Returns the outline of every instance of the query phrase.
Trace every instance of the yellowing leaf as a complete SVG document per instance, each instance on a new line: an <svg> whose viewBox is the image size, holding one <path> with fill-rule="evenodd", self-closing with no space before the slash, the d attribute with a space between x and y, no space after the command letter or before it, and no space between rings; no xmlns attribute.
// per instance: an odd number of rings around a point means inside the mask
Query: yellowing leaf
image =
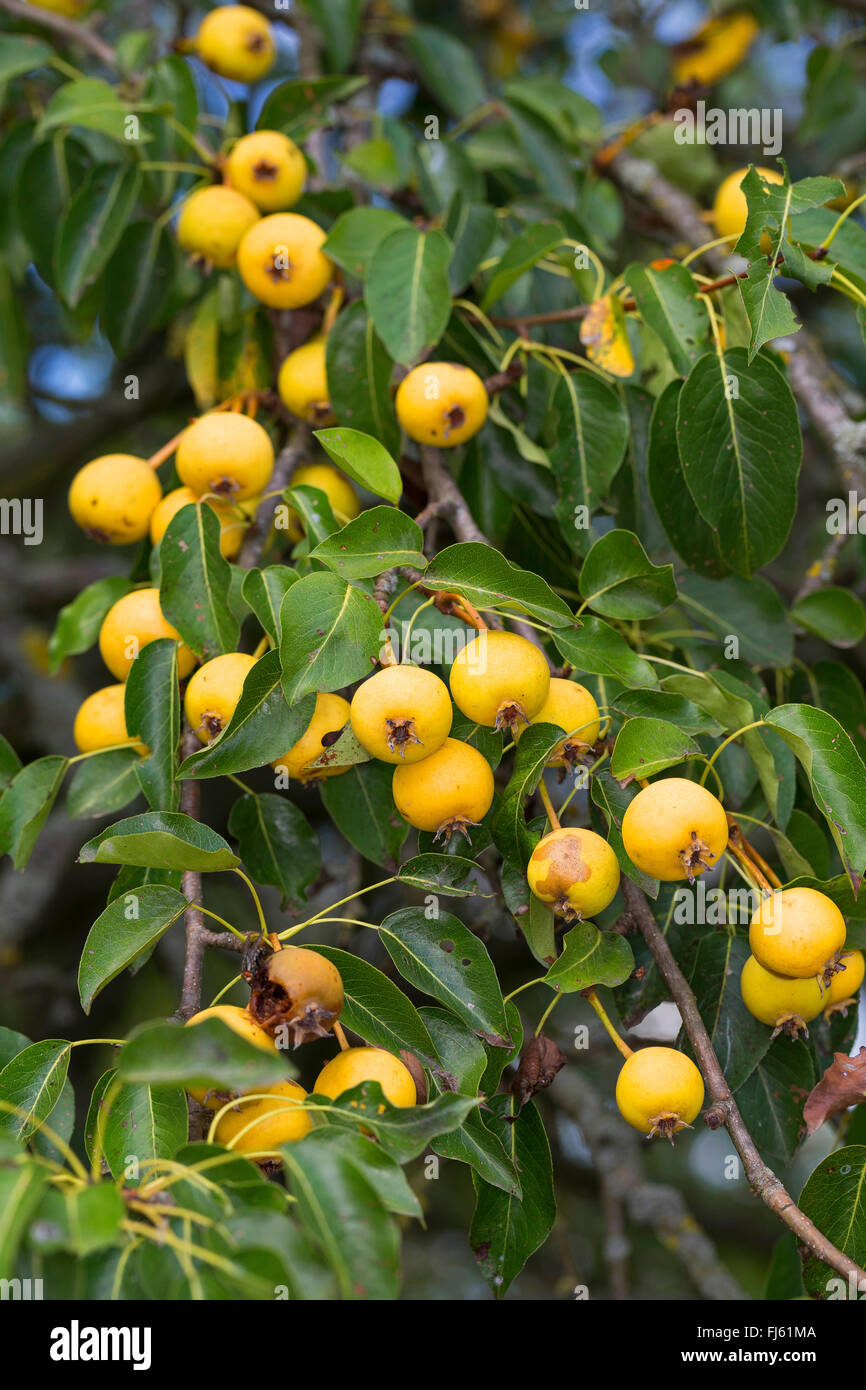
<svg viewBox="0 0 866 1390"><path fill-rule="evenodd" d="M624 314L619 299L605 296L593 303L581 323L580 338L590 360L618 377L629 377L634 373L635 364L628 337Z"/></svg>

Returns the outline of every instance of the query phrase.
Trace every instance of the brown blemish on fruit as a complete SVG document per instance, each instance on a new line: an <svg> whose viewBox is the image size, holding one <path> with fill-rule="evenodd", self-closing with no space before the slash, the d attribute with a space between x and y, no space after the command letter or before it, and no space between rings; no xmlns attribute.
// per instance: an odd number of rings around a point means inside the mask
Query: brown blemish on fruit
<svg viewBox="0 0 866 1390"><path fill-rule="evenodd" d="M249 34L246 39L245 46L248 52L255 54L264 51L269 45L269 41L265 35L259 33Z"/></svg>
<svg viewBox="0 0 866 1390"><path fill-rule="evenodd" d="M266 263L264 269L267 276L275 282L290 281L294 267L290 261L284 264L277 264L283 260L281 253L273 253Z"/></svg>
<svg viewBox="0 0 866 1390"><path fill-rule="evenodd" d="M231 497L238 489L239 485L236 479L231 478L227 476L223 476L210 480L208 484L208 490L219 494L223 496Z"/></svg>
<svg viewBox="0 0 866 1390"><path fill-rule="evenodd" d="M278 166L272 162L262 158L252 167L251 172L254 179L261 182L274 182L278 176L279 170Z"/></svg>
<svg viewBox="0 0 866 1390"><path fill-rule="evenodd" d="M591 870L582 855L579 838L569 837L555 840L546 845L542 844L535 851L533 857L536 864L546 864L546 877L538 879L537 888L538 893L548 899L567 901L568 890L576 883L584 883L591 877Z"/></svg>
<svg viewBox="0 0 866 1390"><path fill-rule="evenodd" d="M466 422L466 415L464 410L458 405L454 405L444 412L446 422L445 433L446 439L451 431L458 429Z"/></svg>
<svg viewBox="0 0 866 1390"><path fill-rule="evenodd" d="M222 731L223 725L222 719L220 715L214 712L205 712L202 717L202 726L209 736L209 740L213 739Z"/></svg>

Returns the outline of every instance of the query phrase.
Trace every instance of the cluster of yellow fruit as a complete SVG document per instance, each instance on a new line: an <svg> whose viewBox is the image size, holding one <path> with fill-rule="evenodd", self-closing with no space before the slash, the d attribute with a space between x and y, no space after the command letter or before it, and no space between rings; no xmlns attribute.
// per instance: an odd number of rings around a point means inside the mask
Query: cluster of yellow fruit
<svg viewBox="0 0 866 1390"><path fill-rule="evenodd" d="M184 506L202 499L216 512L220 522L220 549L227 559L236 557L259 495L271 477L274 461L273 447L266 431L251 418L228 411L213 411L199 418L183 434L177 449L176 468L183 485L162 497L160 482L148 461L131 455L106 455L90 462L76 474L69 491L69 507L74 520L93 538L108 544L125 544L142 539L149 532L154 545L160 542L172 518ZM73 733L79 752L91 752L129 742L124 715L125 685L133 661L144 646L159 638L170 638L178 642L178 669L181 680L190 674L197 658L161 612L158 588L150 587L134 590L117 601L106 614L99 633L99 650L108 668L120 684L104 687L85 699L76 716Z"/></svg>
<svg viewBox="0 0 866 1390"><path fill-rule="evenodd" d="M664 778L642 788L628 805L622 824L623 845L633 864L647 874L666 882L692 880L718 861L728 842L728 820L719 799L705 788L684 778ZM610 905L620 884L620 867L610 844L590 829L558 828L544 837L535 848L528 864L528 882L533 893L567 920L594 915ZM703 1106L704 1090L701 1073L693 1061L673 1047L653 1046L629 1054L620 1072L616 1089L617 1106L628 1123L646 1135L671 1138L682 1128L690 1125Z"/></svg>
<svg viewBox="0 0 866 1390"><path fill-rule="evenodd" d="M396 807L411 826L446 839L479 823L491 807L494 791L493 773L486 758L472 744L450 737L454 705L472 722L486 728L509 728L516 739L529 723L552 722L567 732L581 728L580 736L570 733L553 755L553 765L560 764L595 740L599 731L598 709L590 693L576 683L552 679L543 653L523 636L499 630L483 630L465 645L452 664L448 686L430 670L406 664L385 666L358 686L348 711L354 737L371 756L395 766L392 789Z"/></svg>
<svg viewBox="0 0 866 1390"><path fill-rule="evenodd" d="M843 951L847 931L842 913L831 899L819 891L801 886L777 891L765 897L751 919L749 937L752 954L745 963L740 978L741 995L751 1015L774 1028L774 1034L783 1031L794 1037L823 1010L827 1016L854 1003L864 976L864 956L860 950Z"/></svg>
<svg viewBox="0 0 866 1390"><path fill-rule="evenodd" d="M188 1027L216 1017L243 1038L264 1051L277 1051L282 1029L295 1046L312 1037L328 1036L338 1021L344 1002L343 982L335 966L326 957L308 949L288 946L269 954L253 987L248 1008L221 1004L201 1011L188 1020ZM298 1083L288 1080L263 1089L237 1094L192 1089L190 1094L208 1109L219 1114L212 1138L216 1143L262 1160L278 1157L279 1145L303 1138L312 1128L312 1112L304 1106L307 1094ZM324 1066L314 1085L314 1093L333 1099L367 1081L378 1081L387 1100L396 1107L410 1107L422 1098L414 1077L404 1062L383 1048L346 1047Z"/></svg>

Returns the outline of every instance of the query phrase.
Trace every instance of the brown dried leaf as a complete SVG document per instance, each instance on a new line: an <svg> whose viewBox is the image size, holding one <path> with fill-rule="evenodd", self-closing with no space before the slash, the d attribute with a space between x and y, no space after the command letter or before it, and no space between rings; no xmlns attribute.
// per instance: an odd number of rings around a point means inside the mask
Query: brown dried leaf
<svg viewBox="0 0 866 1390"><path fill-rule="evenodd" d="M541 1034L530 1039L523 1048L518 1069L511 1083L510 1090L518 1099L521 1109L531 1097L551 1084L558 1072L566 1063L568 1059L555 1042Z"/></svg>
<svg viewBox="0 0 866 1390"><path fill-rule="evenodd" d="M866 1100L866 1046L862 1046L855 1058L839 1052L834 1054L834 1060L810 1094L804 1107L804 1116L807 1126L807 1134L811 1135L831 1116L851 1106L859 1104Z"/></svg>

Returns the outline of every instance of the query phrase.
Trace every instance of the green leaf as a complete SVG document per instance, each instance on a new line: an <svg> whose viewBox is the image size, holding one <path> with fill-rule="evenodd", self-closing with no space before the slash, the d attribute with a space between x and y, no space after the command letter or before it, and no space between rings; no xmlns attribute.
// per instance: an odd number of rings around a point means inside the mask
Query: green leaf
<svg viewBox="0 0 866 1390"><path fill-rule="evenodd" d="M362 1175L374 1189L386 1210L400 1216L423 1220L423 1209L401 1168L378 1143L362 1134L327 1125L315 1131L318 1144L335 1150Z"/></svg>
<svg viewBox="0 0 866 1390"><path fill-rule="evenodd" d="M499 1137L505 1150L521 1177L522 1195L518 1198L473 1176L476 1193L476 1205L469 1232L470 1246L496 1299L503 1298L528 1259L546 1240L553 1226L556 1214L551 1154L543 1124L533 1103L528 1104L515 1116L513 1096L493 1096L490 1103L494 1113L487 1120L488 1127Z"/></svg>
<svg viewBox="0 0 866 1390"><path fill-rule="evenodd" d="M237 841L241 857L249 873L257 883L274 885L280 890L283 910L290 903L306 901L305 889L318 877L321 856L318 836L301 811L285 798L275 794L245 795L234 803L229 818L229 831Z"/></svg>
<svg viewBox="0 0 866 1390"><path fill-rule="evenodd" d="M402 492L402 481L399 469L388 451L378 440L363 432L343 426L313 432L315 437L332 460L351 478L361 486L395 504L399 502Z"/></svg>
<svg viewBox="0 0 866 1390"><path fill-rule="evenodd" d="M130 737L137 737L151 750L149 756L135 762L136 778L152 810L176 811L179 803L179 788L176 780L177 752L180 734L180 697L177 669L177 643L172 639L160 638L144 646L131 667L125 690L125 721Z"/></svg>
<svg viewBox="0 0 866 1390"><path fill-rule="evenodd" d="M355 207L344 213L335 221L322 248L323 252L354 277L361 278L365 275L373 253L381 241L396 229L405 227L405 220L400 214L385 208ZM355 305L337 318L334 328L341 324L345 317L360 308L361 316L365 317L363 306Z"/></svg>
<svg viewBox="0 0 866 1390"><path fill-rule="evenodd" d="M487 1055L483 1045L467 1025L447 1010L431 1006L424 1006L418 1011L433 1040L442 1066L431 1070L439 1090L455 1089L462 1094L474 1097L478 1095L480 1083L487 1065Z"/></svg>
<svg viewBox="0 0 866 1390"><path fill-rule="evenodd" d="M27 242L41 276L49 285L54 283L54 253L57 228L75 190L79 187L85 176L88 165L88 155L83 145L60 132L34 147L23 164L16 189L15 212L18 225Z"/></svg>
<svg viewBox="0 0 866 1390"><path fill-rule="evenodd" d="M705 306L701 304L694 278L686 267L675 261L661 269L634 262L626 268L625 279L634 297L641 316L659 337L679 375L687 376L692 366L707 349L709 336L709 321Z"/></svg>
<svg viewBox="0 0 866 1390"><path fill-rule="evenodd" d="M565 230L558 221L534 223L516 237L509 245L501 257L487 285L480 306L486 310L500 298L519 279L542 259L557 248L565 238Z"/></svg>
<svg viewBox="0 0 866 1390"><path fill-rule="evenodd" d="M121 1222L125 1219L126 1211L119 1189L111 1183L100 1183L94 1185L63 1190L55 1189L48 1193L38 1212L38 1218L31 1227L30 1240L36 1252L43 1256L56 1251L65 1251L81 1260L96 1251L118 1244L121 1238Z"/></svg>
<svg viewBox="0 0 866 1390"><path fill-rule="evenodd" d="M86 651L96 642L101 625L107 611L120 598L132 590L132 583L124 577L112 576L94 582L82 590L75 599L60 610L55 628L49 643L51 674L56 674L65 658Z"/></svg>
<svg viewBox="0 0 866 1390"><path fill-rule="evenodd" d="M281 656L283 688L288 704L294 704L310 691L331 692L362 678L373 670L382 644L382 613L372 595L352 586L334 573L316 573L304 577L285 594L281 608Z"/></svg>
<svg viewBox="0 0 866 1390"><path fill-rule="evenodd" d="M387 1211L378 1192L353 1159L331 1140L322 1141L316 1130L302 1140L283 1147L282 1154L287 1184L295 1200L295 1211L336 1274L341 1299L395 1299L399 1288L399 1231L394 1218Z"/></svg>
<svg viewBox="0 0 866 1390"><path fill-rule="evenodd" d="M400 435L389 388L394 363L377 336L372 322L362 302L357 302L339 315L327 338L326 369L331 406L339 424L361 431L379 441L389 455L399 451ZM393 478L391 488L391 500L398 501L401 485ZM374 209L357 209L359 213Z"/></svg>
<svg viewBox="0 0 866 1390"><path fill-rule="evenodd" d="M331 119L331 107L353 95L370 81L366 76L345 76L341 75L315 78L299 78L281 83L269 92L262 106L256 125L257 130L279 130L295 139L302 137Z"/></svg>
<svg viewBox="0 0 866 1390"><path fill-rule="evenodd" d="M137 1028L119 1054L116 1073L121 1081L130 1084L181 1086L186 1088L244 1092L281 1083L287 1079L285 1060L277 1051L264 1051L235 1033L218 1018L210 1018L189 1028L173 1023L149 1023Z"/></svg>
<svg viewBox="0 0 866 1390"><path fill-rule="evenodd" d="M634 653L622 635L599 618L589 615L581 618L581 626L572 630L554 631L553 640L562 657L578 671L612 678L630 687L655 687L657 678L651 665Z"/></svg>
<svg viewBox="0 0 866 1390"><path fill-rule="evenodd" d="M141 183L141 174L134 164L98 165L92 169L75 195L58 227L55 253L56 287L62 299L73 309L80 303L86 291L99 277L118 245L137 201ZM69 89L61 88L59 94Z"/></svg>
<svg viewBox="0 0 866 1390"><path fill-rule="evenodd" d="M22 767L21 760L6 738L0 735L0 795L6 790Z"/></svg>
<svg viewBox="0 0 866 1390"><path fill-rule="evenodd" d="M481 871L474 861L455 855L430 853L419 855L403 863L396 876L399 880L417 889L434 893L443 893L447 896L491 896L483 893L478 880Z"/></svg>
<svg viewBox="0 0 866 1390"><path fill-rule="evenodd" d="M103 817L114 813L126 806L141 793L136 770L142 759L134 748L99 752L76 766L67 794L66 805L67 814L72 818Z"/></svg>
<svg viewBox="0 0 866 1390"><path fill-rule="evenodd" d="M720 357L709 352L693 367L680 393L677 420L677 443L687 486L702 517L717 533L720 559L739 574L748 577L779 554L788 536L796 508L797 481L802 455L802 441L795 400L783 374L766 355L749 362L745 349L734 347Z"/></svg>
<svg viewBox="0 0 866 1390"><path fill-rule="evenodd" d="M5 33L0 58L0 83L6 83L15 77L35 70L50 63L55 56L51 46L32 35Z"/></svg>
<svg viewBox="0 0 866 1390"><path fill-rule="evenodd" d="M49 755L24 766L15 776L0 800L0 855L9 854L16 869L23 869L27 863L59 791L69 764L68 760L59 756Z"/></svg>
<svg viewBox="0 0 866 1390"><path fill-rule="evenodd" d="M8 405L18 404L23 406L27 395L27 367L29 355L29 331L20 298L8 267L3 265L0 269L0 393Z"/></svg>
<svg viewBox="0 0 866 1390"><path fill-rule="evenodd" d="M15 1112L4 1109L0 1112L0 1133L8 1133L23 1141L28 1140L48 1118L61 1097L66 1082L71 1046L66 1040L47 1039L28 1046L7 1063L0 1072L0 1101L15 1108Z"/></svg>
<svg viewBox="0 0 866 1390"><path fill-rule="evenodd" d="M460 118L484 103L487 95L484 77L473 51L460 39L438 27L415 23L409 30L407 44L422 82L429 93L453 115Z"/></svg>
<svg viewBox="0 0 866 1390"><path fill-rule="evenodd" d="M655 616L677 600L672 565L655 566L649 559L638 537L628 530L611 530L594 543L581 568L579 583L580 592L587 605L606 617L639 620Z"/></svg>
<svg viewBox="0 0 866 1390"><path fill-rule="evenodd" d="M811 1173L801 1192L798 1204L826 1238L858 1265L863 1266L866 1255L866 1145L852 1144L835 1150L820 1162ZM803 1257L803 1276L806 1290L813 1298L852 1297L848 1281L841 1280L834 1270L808 1250ZM862 1298L862 1290L854 1294Z"/></svg>
<svg viewBox="0 0 866 1390"><path fill-rule="evenodd" d="M567 537L572 536L581 517L579 508L586 508L586 524L608 490L624 458L629 434L628 416L621 400L611 388L587 371L559 378L553 397L557 442L549 457L560 493L556 514Z"/></svg>
<svg viewBox="0 0 866 1390"><path fill-rule="evenodd" d="M107 338L118 357L123 358L140 345L160 317L168 302L175 268L175 256L173 244L165 228L157 222L137 221L127 225L105 271L105 310L103 324Z"/></svg>
<svg viewBox="0 0 866 1390"><path fill-rule="evenodd" d="M244 574L241 591L243 598L271 640L278 645L280 638L280 609L283 597L288 590L299 578L297 571L285 565L275 564L261 569L254 567Z"/></svg>
<svg viewBox="0 0 866 1390"><path fill-rule="evenodd" d="M621 831L623 818L628 805L640 789L633 783L628 787L624 787L613 777L608 769L602 769L594 775L591 781L591 796L593 804L602 812L606 823L606 837L617 858L621 870L653 900L659 895L659 881L642 872L633 864L625 849Z"/></svg>
<svg viewBox="0 0 866 1390"><path fill-rule="evenodd" d="M188 905L186 898L173 888L154 885L144 887L114 900L105 908L91 928L82 952L78 976L79 992L84 1013L89 1014L93 1001L106 985L131 964L145 951L150 949L172 925L182 917Z"/></svg>
<svg viewBox="0 0 866 1390"><path fill-rule="evenodd" d="M389 1155L399 1163L406 1163L419 1156L436 1136L456 1130L464 1121L467 1115L477 1109L479 1102L476 1098L461 1096L449 1091L438 1095L426 1104L407 1107L395 1107L387 1100L378 1081L366 1081L340 1094L330 1105L329 1124L347 1126L354 1132L371 1132Z"/></svg>
<svg viewBox="0 0 866 1390"><path fill-rule="evenodd" d="M83 845L78 857L80 863L108 863L197 872L218 872L234 868L239 862L224 839L208 826L183 814L151 811L119 821Z"/></svg>
<svg viewBox="0 0 866 1390"><path fill-rule="evenodd" d="M410 829L394 806L392 792L393 768L389 765L373 761L355 765L342 775L321 782L321 795L325 810L345 837L366 859L391 871L396 870L399 851Z"/></svg>
<svg viewBox="0 0 866 1390"><path fill-rule="evenodd" d="M130 1187L138 1184L126 1174L132 1139L138 1162L153 1158L170 1159L186 1143L189 1124L187 1098L180 1087L154 1086L144 1083L129 1085L116 1081L116 1072L112 1069L103 1074L94 1089L85 1127L85 1140L88 1156L100 1153L115 1179L123 1179Z"/></svg>
<svg viewBox="0 0 866 1390"><path fill-rule="evenodd" d="M496 232L497 220L495 210L487 204L470 201L457 190L450 202L444 229L454 247L448 273L452 294L459 295L473 277L493 241Z"/></svg>
<svg viewBox="0 0 866 1390"><path fill-rule="evenodd" d="M745 277L737 281L751 325L749 362L767 341L800 331L787 296L776 287L777 258L782 257L786 274L796 275L811 289L830 280L834 268L832 262L814 262L805 257L799 248L791 245L786 236L788 216L813 208L844 193L844 186L838 179L806 178L792 185L787 179L780 185L765 183L754 167L750 167L741 184L748 210L745 227L735 248L750 261Z"/></svg>
<svg viewBox="0 0 866 1390"><path fill-rule="evenodd" d="M770 711L765 718L793 751L809 779L815 804L826 818L830 831L856 893L866 868L866 769L849 735L830 714L806 704L784 704Z"/></svg>
<svg viewBox="0 0 866 1390"><path fill-rule="evenodd" d="M503 857L525 867L531 855L535 841L525 820L524 803L536 790L552 752L562 740L562 731L553 724L539 723L530 726L524 730L517 746L512 773L495 813L492 828L495 843Z"/></svg>
<svg viewBox="0 0 866 1390"><path fill-rule="evenodd" d="M597 985L614 987L623 983L634 970L635 964L633 953L627 940L617 932L602 932L591 922L581 921L567 932L564 938L562 954L546 973L545 982L562 992L575 992Z"/></svg>
<svg viewBox="0 0 866 1390"><path fill-rule="evenodd" d="M127 145L127 124L129 112L122 102L115 87L100 79L87 77L64 83L54 93L37 126L38 139L60 127L79 127L96 132ZM139 134L139 142L148 142L149 136L146 130Z"/></svg>
<svg viewBox="0 0 866 1390"><path fill-rule="evenodd" d="M422 1016L398 986L383 973L360 956L329 946L311 945L310 949L330 960L340 972L345 994L341 1023L370 1045L383 1048L396 1054L403 1050L411 1051L427 1067L434 1068L439 1065L437 1050Z"/></svg>
<svg viewBox="0 0 866 1390"><path fill-rule="evenodd" d="M835 586L827 586L802 597L796 601L790 611L791 620L830 644L843 648L855 647L866 634L866 609L859 597L848 589Z"/></svg>
<svg viewBox="0 0 866 1390"><path fill-rule="evenodd" d="M290 485L283 493L284 498L292 504L309 545L313 547L338 530L340 525L336 518L326 493L321 489L309 484Z"/></svg>
<svg viewBox="0 0 866 1390"><path fill-rule="evenodd" d="M554 628L565 628L574 622L573 615L565 602L556 595L544 579L511 563L496 548L477 542L462 542L447 547L438 553L425 572L424 583L426 588L459 592L478 608L493 608L506 613L526 614Z"/></svg>
<svg viewBox="0 0 866 1390"><path fill-rule="evenodd" d="M358 40L363 0L302 0L304 7L312 16L324 39L330 66L338 73L351 66L353 56Z"/></svg>
<svg viewBox="0 0 866 1390"><path fill-rule="evenodd" d="M485 947L458 919L442 912L434 922L427 919L424 909L408 908L389 915L380 926L380 939L403 977L416 988L445 1004L475 1032L495 1046L509 1046L508 1028L501 992L494 967Z"/></svg>
<svg viewBox="0 0 866 1390"><path fill-rule="evenodd" d="M758 1147L763 1153L787 1163L791 1161L805 1133L803 1117L803 1103L815 1080L812 1060L806 1043L781 1036L774 1041L747 1080L737 1091L736 1099L745 1123Z"/></svg>
<svg viewBox="0 0 866 1390"><path fill-rule="evenodd" d="M10 1271L16 1267L19 1246L28 1229L44 1195L51 1171L33 1161L22 1164L15 1163L0 1164L0 1267Z"/></svg>
<svg viewBox="0 0 866 1390"><path fill-rule="evenodd" d="M530 891L523 862L504 859L501 871L501 884L503 897L519 928L525 942L535 959L548 968L557 957L555 918L551 908L540 900ZM529 842L534 847L540 839L547 825L546 817L540 817L531 824Z"/></svg>
<svg viewBox="0 0 866 1390"><path fill-rule="evenodd" d="M401 565L421 569L426 568L427 561L422 549L423 533L414 521L393 507L377 506L363 512L341 529L319 543L311 553L311 558L321 561L337 574L347 579L369 578Z"/></svg>
<svg viewBox="0 0 866 1390"><path fill-rule="evenodd" d="M440 230L423 232L412 226L405 226L390 233L376 248L370 260L365 285L365 301L378 335L391 357L403 365L412 366L437 345L447 325L451 310L451 297L447 271L453 246Z"/></svg>
<svg viewBox="0 0 866 1390"><path fill-rule="evenodd" d="M642 717L663 720L676 725L684 734L706 733L716 737L722 732L722 725L695 703L679 694L659 689L638 689L622 691L613 697L612 706L631 719Z"/></svg>
<svg viewBox="0 0 866 1390"><path fill-rule="evenodd" d="M480 1180L512 1196L519 1198L522 1190L518 1173L514 1163L506 1152L502 1140L487 1127L481 1114L473 1111L466 1118L460 1127L433 1139L430 1145L433 1152L446 1159L464 1163L471 1167Z"/></svg>
<svg viewBox="0 0 866 1390"><path fill-rule="evenodd" d="M171 117L187 130L194 130L198 123L198 99L191 65L179 55L171 55L160 59L150 68L145 93L146 103L158 109L143 114L142 121L150 136L148 159L157 162L183 162L188 159L189 147L185 139L170 122ZM180 175L175 170L167 169L148 173L157 188L161 206L169 206Z"/></svg>
<svg viewBox="0 0 866 1390"><path fill-rule="evenodd" d="M315 709L315 697L312 693L290 708L282 689L279 653L272 649L258 660L245 679L240 698L229 722L213 742L188 756L178 772L181 778L193 777L208 778L246 771L284 757L305 732Z"/></svg>
<svg viewBox="0 0 866 1390"><path fill-rule="evenodd" d="M786 667L792 663L794 648L793 633L778 593L762 575L748 579L735 574L718 581L691 573L678 577L679 600L690 613L695 615L701 627L708 627L724 638L736 637L740 658L760 666Z"/></svg>
<svg viewBox="0 0 866 1390"><path fill-rule="evenodd" d="M690 757L700 756L699 746L675 725L656 718L638 717L626 720L617 737L611 757L610 770L614 778L621 781L631 778L650 778Z"/></svg>
<svg viewBox="0 0 866 1390"><path fill-rule="evenodd" d="M678 448L676 432L677 412L683 382L675 380L668 384L655 403L651 417L647 453L647 482L653 505L672 547L691 569L709 577L718 578L724 574L726 568L719 557L716 533L702 517L687 486Z"/></svg>
<svg viewBox="0 0 866 1390"><path fill-rule="evenodd" d="M240 633L239 624L228 603L232 568L220 553L220 521L212 507L199 502L181 508L172 518L160 543L160 605L166 620L174 626L187 644L203 662L237 649Z"/></svg>
<svg viewBox="0 0 866 1390"><path fill-rule="evenodd" d="M743 1002L740 990L740 975L750 952L747 938L715 930L701 939L694 957L690 978L700 1012L728 1084L734 1092L748 1079L767 1052L771 1042L771 1029L753 1017ZM743 896L748 900L748 890L743 889Z"/></svg>

